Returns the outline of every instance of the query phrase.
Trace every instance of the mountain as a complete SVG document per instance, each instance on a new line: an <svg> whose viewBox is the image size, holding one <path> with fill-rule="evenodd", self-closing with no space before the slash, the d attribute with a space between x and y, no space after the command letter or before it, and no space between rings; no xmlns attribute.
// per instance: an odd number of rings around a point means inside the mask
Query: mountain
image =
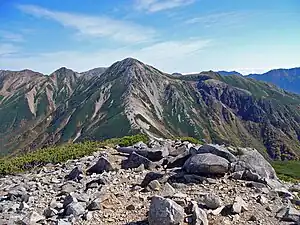
<svg viewBox="0 0 300 225"><path fill-rule="evenodd" d="M192 75L175 76L164 73L135 59L127 58L114 64L105 70L91 76L75 72L66 68L61 68L48 76L31 71L0 71L0 151L2 155L11 153L16 154L21 151L29 151L38 148L59 143L89 140L100 140L143 132L149 135L168 138L179 136L191 136L211 142L237 146L251 146L256 148L273 159L294 159L300 156L299 144L300 136L300 96L289 93L270 84L239 76L222 76L217 73L210 71Z"/></svg>
<svg viewBox="0 0 300 225"><path fill-rule="evenodd" d="M248 77L253 78L257 80L265 81L276 85L279 87L288 91L300 94L300 67L296 68L288 69L280 69L270 70L270 71L263 74L252 74L248 75Z"/></svg>
<svg viewBox="0 0 300 225"><path fill-rule="evenodd" d="M216 72L223 76L235 75L238 76L244 76L242 74L236 71L218 71Z"/></svg>

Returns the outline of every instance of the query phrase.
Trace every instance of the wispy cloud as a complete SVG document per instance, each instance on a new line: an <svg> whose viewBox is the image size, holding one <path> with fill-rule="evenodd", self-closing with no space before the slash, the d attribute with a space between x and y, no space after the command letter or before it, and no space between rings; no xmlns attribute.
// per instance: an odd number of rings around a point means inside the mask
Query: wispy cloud
<svg viewBox="0 0 300 225"><path fill-rule="evenodd" d="M16 46L12 44L8 43L2 43L4 44L0 44L0 58L4 57L8 57L13 54L18 52L19 50L20 49Z"/></svg>
<svg viewBox="0 0 300 225"><path fill-rule="evenodd" d="M190 24L196 24L198 23L203 25L206 27L211 27L215 25L236 25L242 22L242 21L247 15L247 14L239 12L222 12L220 13L214 13L197 17L192 18L185 21L185 23Z"/></svg>
<svg viewBox="0 0 300 225"><path fill-rule="evenodd" d="M43 8L38 6L32 5L18 5L17 7L22 11L28 14L41 18L45 18L53 20L59 23L65 27L73 28L81 35L89 37L106 37L114 40L120 42L133 43L149 41L154 37L155 33L154 29L139 25L132 22L119 20L104 16L93 16L66 12L54 11Z"/></svg>
<svg viewBox="0 0 300 225"><path fill-rule="evenodd" d="M136 0L135 3L135 5L136 9L141 10L146 10L146 11L151 13L161 11L175 8L189 5L195 2L195 0Z"/></svg>
<svg viewBox="0 0 300 225"><path fill-rule="evenodd" d="M23 42L24 40L24 38L22 34L16 33L11 32L6 30L0 30L0 39L2 39L6 41L15 42Z"/></svg>
<svg viewBox="0 0 300 225"><path fill-rule="evenodd" d="M152 65L166 72L183 71L183 67L190 66L191 62L195 62L202 53L201 51L212 44L212 40L192 39L182 41L169 41L161 42L139 49L126 48L112 49L103 49L100 51L89 52L71 51L51 52L24 56L20 55L10 57L6 57L0 60L0 68L4 68L18 70L25 68L29 68L40 72L49 73L60 67L65 66L73 69L77 71L82 71L101 66L108 66L118 60L128 57L133 57Z"/></svg>

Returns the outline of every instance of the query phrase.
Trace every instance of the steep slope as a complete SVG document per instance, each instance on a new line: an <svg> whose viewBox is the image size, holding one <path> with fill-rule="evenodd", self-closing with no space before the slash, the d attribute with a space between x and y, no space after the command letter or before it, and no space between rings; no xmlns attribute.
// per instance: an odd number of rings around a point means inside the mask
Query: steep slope
<svg viewBox="0 0 300 225"><path fill-rule="evenodd" d="M0 76L0 91L1 95L0 114L0 144L1 154L5 154L13 149L18 149L29 144L32 140L39 132L35 130L37 125L44 121L49 121L48 115L55 111L57 107L67 98L71 96L79 78L79 76L74 72L65 68L61 68L49 76L48 76L28 70L18 72L8 71L1 71Z"/></svg>
<svg viewBox="0 0 300 225"><path fill-rule="evenodd" d="M37 89L37 93L41 93L37 99L34 109L39 108L44 109L32 111L28 104L24 104L28 109L21 113L23 117L27 111L29 116L21 119L22 123L16 123L14 117L8 121L12 124L9 129L3 128L0 133L2 139L1 154L18 150L26 151L41 147L58 143L88 140L99 140L142 132L158 137L191 136L211 142L241 146L252 146L260 150L274 159L289 159L299 157L300 123L300 97L277 88L272 85L239 76L222 76L211 71L193 75L175 76L164 73L135 59L128 58L115 63L104 71L92 76L88 76L74 72L65 68L61 68L49 76L38 75L33 86ZM0 106L0 113L7 114L7 103L3 100ZM19 96L24 99L29 91L27 87L22 93L16 92L13 97Z"/></svg>
<svg viewBox="0 0 300 225"><path fill-rule="evenodd" d="M272 70L263 74L252 74L248 75L248 77L253 78L257 80L265 81L276 85L279 87L288 91L296 93L300 93L300 87L299 89L300 81L300 68L298 67L299 68L285 69L278 69Z"/></svg>

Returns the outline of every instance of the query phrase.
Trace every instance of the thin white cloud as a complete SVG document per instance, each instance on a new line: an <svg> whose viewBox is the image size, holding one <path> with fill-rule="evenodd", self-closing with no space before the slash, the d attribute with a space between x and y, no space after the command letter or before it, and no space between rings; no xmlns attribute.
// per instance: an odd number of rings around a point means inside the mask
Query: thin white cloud
<svg viewBox="0 0 300 225"><path fill-rule="evenodd" d="M184 41L169 41L157 43L153 45L139 49L122 48L118 49L108 49L95 52L62 51L62 52L45 53L41 54L28 56L8 57L2 58L0 61L0 68L15 70L19 70L27 68L46 73L50 73L60 67L65 66L73 69L77 71L84 71L92 68L104 66L109 66L114 62L127 57L134 57L146 63L154 66L163 71L170 72L182 70L183 67L190 66L190 62L194 62L193 58L196 59L202 54L201 51L210 45L211 40L191 39Z"/></svg>
<svg viewBox="0 0 300 225"><path fill-rule="evenodd" d="M74 29L81 35L89 37L105 37L121 42L132 43L143 42L151 40L155 34L155 30L154 29L139 25L132 22L113 19L105 16L92 16L80 14L71 13L67 12L62 12L49 10L38 6L32 5L18 5L17 7L22 11L26 13L37 17L50 19L55 21L59 23L65 27L69 27Z"/></svg>
<svg viewBox="0 0 300 225"><path fill-rule="evenodd" d="M225 26L232 25L236 25L242 23L243 19L248 16L247 15L246 13L236 12L223 12L219 13L214 13L201 16L197 17L191 18L185 21L185 23L190 24L201 24L205 26L206 27L211 27L215 25L223 25L221 26L227 25Z"/></svg>
<svg viewBox="0 0 300 225"><path fill-rule="evenodd" d="M144 10L151 13L160 11L167 10L175 8L189 5L195 2L195 0L136 0L135 3L135 5L136 9L140 10Z"/></svg>
<svg viewBox="0 0 300 225"><path fill-rule="evenodd" d="M6 57L16 53L19 51L19 48L16 46L12 44L8 43L2 43L4 44L0 44L0 60L2 57Z"/></svg>
<svg viewBox="0 0 300 225"><path fill-rule="evenodd" d="M24 40L24 38L22 34L15 33L8 31L4 30L0 30L0 39L4 39L5 41L14 42L23 42Z"/></svg>

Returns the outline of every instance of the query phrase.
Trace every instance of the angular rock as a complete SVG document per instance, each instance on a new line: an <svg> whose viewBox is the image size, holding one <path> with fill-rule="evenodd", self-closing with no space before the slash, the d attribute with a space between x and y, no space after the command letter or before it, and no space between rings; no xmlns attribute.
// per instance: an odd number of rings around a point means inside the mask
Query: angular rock
<svg viewBox="0 0 300 225"><path fill-rule="evenodd" d="M239 196L238 195L235 199L235 200L232 206L232 213L237 214L242 213L240 212L246 211L248 210L247 206L248 206L246 202Z"/></svg>
<svg viewBox="0 0 300 225"><path fill-rule="evenodd" d="M77 167L75 167L66 177L67 180L71 180L78 181L82 179L81 174L82 176L82 170Z"/></svg>
<svg viewBox="0 0 300 225"><path fill-rule="evenodd" d="M180 146L176 147L178 148L173 148L170 150L169 151L169 155L175 157L179 155L186 154L186 153L189 154L189 150L187 146L186 145L182 145Z"/></svg>
<svg viewBox="0 0 300 225"><path fill-rule="evenodd" d="M101 157L98 161L97 163L87 170L87 173L93 173L100 174L104 172L105 171L112 171L113 169L112 165L111 164L105 157Z"/></svg>
<svg viewBox="0 0 300 225"><path fill-rule="evenodd" d="M85 190L92 188L95 188L96 186L96 188L100 185L105 185L106 183L104 179L103 178L99 178L97 179L91 179L87 181Z"/></svg>
<svg viewBox="0 0 300 225"><path fill-rule="evenodd" d="M159 191L161 187L161 185L158 180L152 180L148 185L149 189L155 191Z"/></svg>
<svg viewBox="0 0 300 225"><path fill-rule="evenodd" d="M66 196L63 202L63 207L66 208L69 204L78 202L75 196L74 197L74 193L70 193L70 194Z"/></svg>
<svg viewBox="0 0 300 225"><path fill-rule="evenodd" d="M50 208L46 208L44 211L43 215L47 218L49 218L54 216L58 214L58 211L55 209L48 207Z"/></svg>
<svg viewBox="0 0 300 225"><path fill-rule="evenodd" d="M211 209L215 209L219 208L222 204L222 202L219 196L216 195L212 193L210 193L204 196L204 203L207 208Z"/></svg>
<svg viewBox="0 0 300 225"><path fill-rule="evenodd" d="M64 214L67 216L74 215L76 217L83 215L85 212L85 204L81 202L74 202L72 203L67 206Z"/></svg>
<svg viewBox="0 0 300 225"><path fill-rule="evenodd" d="M149 225L178 225L182 223L183 222L185 213L184 214L184 209L179 205L173 201L169 199L164 198L160 196L154 196L151 201L150 206L148 219Z"/></svg>
<svg viewBox="0 0 300 225"><path fill-rule="evenodd" d="M219 145L211 144L206 144L202 146L197 150L197 154L210 153L219 156L228 160L229 162L233 162L237 161L237 157L230 152L224 147Z"/></svg>
<svg viewBox="0 0 300 225"><path fill-rule="evenodd" d="M143 148L139 149L130 147L121 147L117 148L117 151L121 153L131 154L134 152L152 161L158 161L167 156L168 156L169 152L168 151L168 147L166 146L160 146L162 147L148 148Z"/></svg>
<svg viewBox="0 0 300 225"><path fill-rule="evenodd" d="M289 207L286 213L283 218L283 220L288 221L295 222L299 224L300 222L300 211L292 207Z"/></svg>
<svg viewBox="0 0 300 225"><path fill-rule="evenodd" d="M192 223L190 224L195 225L208 225L208 221L206 212L198 207L197 203L196 202L192 202L193 206L192 207Z"/></svg>
<svg viewBox="0 0 300 225"><path fill-rule="evenodd" d="M242 171L251 171L253 175L254 174L258 174L261 179L269 178L270 179L277 179L276 173L272 166L264 158L258 151L254 149L240 148L239 149L241 153L241 154L237 162L236 162L232 164L232 168L233 172ZM258 180L253 180L256 181Z"/></svg>
<svg viewBox="0 0 300 225"><path fill-rule="evenodd" d="M163 174L155 172L150 172L146 174L141 184L141 188L142 186L143 188L147 187L150 182L154 180L158 180L164 176Z"/></svg>
<svg viewBox="0 0 300 225"><path fill-rule="evenodd" d="M101 202L104 200L101 198L95 198L94 200L90 202L90 203L87 207L87 209L91 211L100 210L101 208Z"/></svg>
<svg viewBox="0 0 300 225"><path fill-rule="evenodd" d="M171 157L167 158L167 164L166 162L167 168L169 168L182 167L184 164L190 157L191 156L189 152L187 151L185 152L180 154L174 157Z"/></svg>
<svg viewBox="0 0 300 225"><path fill-rule="evenodd" d="M163 197L171 197L175 194L176 190L167 182L163 187L161 193L159 194Z"/></svg>
<svg viewBox="0 0 300 225"><path fill-rule="evenodd" d="M155 167L155 164L147 158L143 156L136 153L137 152L132 152L128 158L128 159L123 161L122 163L122 167L123 169L136 168L140 166L142 164L144 164L145 168L148 169Z"/></svg>
<svg viewBox="0 0 300 225"><path fill-rule="evenodd" d="M202 154L198 154L190 157L185 163L183 167L184 170L189 173L201 174L206 175L206 174L211 175L225 174L229 169L229 161L224 158L221 157L210 153L204 153Z"/></svg>

